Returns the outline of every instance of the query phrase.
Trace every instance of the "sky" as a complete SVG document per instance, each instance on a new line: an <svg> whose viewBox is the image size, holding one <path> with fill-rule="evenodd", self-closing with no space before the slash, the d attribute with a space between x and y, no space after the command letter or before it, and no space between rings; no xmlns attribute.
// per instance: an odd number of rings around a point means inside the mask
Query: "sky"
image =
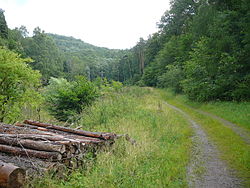
<svg viewBox="0 0 250 188"><path fill-rule="evenodd" d="M115 49L124 49L133 47L138 42L140 37L146 39L151 34L157 31L156 23L158 22L165 11L169 9L169 0L0 0L0 6L5 12L5 17L9 28L13 29L22 25L26 26L31 35L34 28L38 26L47 33L53 33L62 35L75 37L93 45Z"/></svg>

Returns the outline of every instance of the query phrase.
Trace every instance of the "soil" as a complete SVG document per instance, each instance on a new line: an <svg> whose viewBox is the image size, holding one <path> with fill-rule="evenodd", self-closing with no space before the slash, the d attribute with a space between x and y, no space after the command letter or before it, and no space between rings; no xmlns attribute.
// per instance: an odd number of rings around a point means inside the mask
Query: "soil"
<svg viewBox="0 0 250 188"><path fill-rule="evenodd" d="M182 114L190 123L194 131L193 141L194 145L193 147L192 154L189 166L188 165L187 171L188 183L189 187L200 188L235 188L242 187L242 181L235 176L235 172L228 167L224 161L220 159L219 152L216 147L212 141L208 139L208 137L199 124L192 120L190 116L180 109L176 107L165 102L166 105Z"/></svg>

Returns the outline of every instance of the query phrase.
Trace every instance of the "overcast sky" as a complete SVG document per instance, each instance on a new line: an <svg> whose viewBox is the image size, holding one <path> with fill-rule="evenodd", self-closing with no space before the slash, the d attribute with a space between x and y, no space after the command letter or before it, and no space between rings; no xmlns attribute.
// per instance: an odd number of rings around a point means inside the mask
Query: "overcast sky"
<svg viewBox="0 0 250 188"><path fill-rule="evenodd" d="M120 49L130 48L134 46L141 36L145 39L151 34L157 31L156 23L158 22L165 11L169 9L169 0L0 0L0 8L4 9L7 23L9 28L13 29L22 25L26 26L29 32L32 33L33 29L38 26L47 33L54 33L79 38L86 42L99 46L104 47Z"/></svg>

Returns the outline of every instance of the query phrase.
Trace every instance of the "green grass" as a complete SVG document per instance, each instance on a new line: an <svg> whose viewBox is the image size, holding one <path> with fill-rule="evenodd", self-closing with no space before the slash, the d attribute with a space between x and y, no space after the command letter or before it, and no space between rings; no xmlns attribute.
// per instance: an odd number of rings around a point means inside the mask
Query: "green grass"
<svg viewBox="0 0 250 188"><path fill-rule="evenodd" d="M95 159L89 161L87 168L79 169L64 179L53 178L49 175L44 178L29 182L35 187L72 187L76 188L89 187L122 187L126 188L141 187L187 187L186 172L190 153L192 132L188 123L181 115L162 104L163 100L157 91L146 88L131 87L124 89L118 93L110 93L105 95L90 108L83 113L82 119L78 122L85 130L114 132L120 134L128 134L137 141L135 146L123 139L119 139L110 151L99 153Z"/></svg>
<svg viewBox="0 0 250 188"><path fill-rule="evenodd" d="M240 137L229 128L224 126L221 122L217 120L202 114L198 112L187 106L188 105L192 104L192 107L196 106L198 108L197 104L191 102L186 101L183 96L175 96L170 92L168 92L161 90L162 95L167 101L169 103L176 106L184 111L192 117L196 122L200 124L207 133L210 139L214 141L220 152L221 158L225 160L233 169L237 170L239 176L246 180L246 186L250 186L250 180L249 182L250 174L250 146L243 141ZM228 112L233 108L238 109L239 112L232 112L232 117L234 114L236 119L237 117L241 118L243 116L236 116L240 112L246 115L248 112L245 111L245 109L240 109L241 104L229 103L224 103L220 104L217 102L213 107L213 103L206 104L202 104L198 107L206 111L206 107L210 107L210 112L221 111L221 116L228 120L230 120L229 116ZM245 106L244 102L241 106ZM244 121L248 118L244 118L243 117ZM237 123L241 121L236 120Z"/></svg>
<svg viewBox="0 0 250 188"><path fill-rule="evenodd" d="M208 103L202 106L201 105L201 109L209 112L221 117L238 125L248 129L250 130L250 102L243 102L239 103L235 102L216 102L212 103Z"/></svg>
<svg viewBox="0 0 250 188"><path fill-rule="evenodd" d="M194 108L202 110L213 114L222 118L238 125L249 130L250 130L250 102L229 102L221 101L209 102L205 103L195 102L188 100L186 96L182 95L178 95L174 97L176 98L176 100L180 101L184 104L186 104ZM174 96L175 95L169 93L168 95L170 95Z"/></svg>

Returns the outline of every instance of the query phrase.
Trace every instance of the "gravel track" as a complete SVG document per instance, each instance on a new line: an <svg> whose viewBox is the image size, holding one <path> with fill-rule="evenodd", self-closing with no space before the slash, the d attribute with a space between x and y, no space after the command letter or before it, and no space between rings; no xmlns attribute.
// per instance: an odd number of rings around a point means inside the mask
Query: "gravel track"
<svg viewBox="0 0 250 188"><path fill-rule="evenodd" d="M240 126L237 125L229 121L215 115L208 112L203 111L198 109L194 109L194 108L187 106L197 112L210 117L219 121L225 126L231 129L239 136L248 144L250 144L250 131L240 127Z"/></svg>
<svg viewBox="0 0 250 188"><path fill-rule="evenodd" d="M242 183L227 166L226 163L219 158L219 153L216 147L212 141L208 139L206 133L202 130L201 126L194 121L189 115L177 107L164 102L166 105L182 114L190 123L194 131L193 142L194 143L190 163L187 171L188 183L189 187L200 188L235 188L242 187Z"/></svg>

